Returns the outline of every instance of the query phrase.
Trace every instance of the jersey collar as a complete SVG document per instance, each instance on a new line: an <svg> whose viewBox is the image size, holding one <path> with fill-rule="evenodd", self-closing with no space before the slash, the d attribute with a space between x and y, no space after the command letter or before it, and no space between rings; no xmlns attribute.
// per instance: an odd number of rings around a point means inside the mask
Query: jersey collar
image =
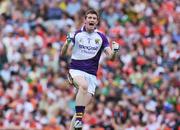
<svg viewBox="0 0 180 130"><path fill-rule="evenodd" d="M82 26L81 29L81 31L86 31L86 30L85 26ZM96 27L93 32L97 32L98 31Z"/></svg>

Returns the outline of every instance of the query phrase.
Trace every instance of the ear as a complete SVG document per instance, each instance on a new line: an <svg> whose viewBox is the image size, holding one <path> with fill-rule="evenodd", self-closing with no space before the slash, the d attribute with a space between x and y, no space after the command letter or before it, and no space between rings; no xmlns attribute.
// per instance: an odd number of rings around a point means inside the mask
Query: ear
<svg viewBox="0 0 180 130"><path fill-rule="evenodd" d="M97 27L100 23L99 18L96 23Z"/></svg>
<svg viewBox="0 0 180 130"><path fill-rule="evenodd" d="M99 22L99 20L97 20L96 24L100 23Z"/></svg>
<svg viewBox="0 0 180 130"><path fill-rule="evenodd" d="M85 24L86 24L86 20L85 18L81 21Z"/></svg>

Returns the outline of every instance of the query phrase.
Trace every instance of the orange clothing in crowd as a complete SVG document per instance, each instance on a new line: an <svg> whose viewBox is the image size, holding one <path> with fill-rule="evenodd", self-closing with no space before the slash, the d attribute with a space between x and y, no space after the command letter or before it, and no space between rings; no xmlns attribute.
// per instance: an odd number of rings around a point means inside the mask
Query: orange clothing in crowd
<svg viewBox="0 0 180 130"><path fill-rule="evenodd" d="M45 126L47 127L43 128L43 130L62 130L60 126Z"/></svg>

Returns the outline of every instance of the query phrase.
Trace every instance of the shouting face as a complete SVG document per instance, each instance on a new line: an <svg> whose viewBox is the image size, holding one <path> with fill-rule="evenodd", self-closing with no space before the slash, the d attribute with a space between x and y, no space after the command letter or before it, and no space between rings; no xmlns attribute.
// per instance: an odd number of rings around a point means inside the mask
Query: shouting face
<svg viewBox="0 0 180 130"><path fill-rule="evenodd" d="M93 29L95 29L97 24L98 24L98 18L96 14L92 14L90 13L86 15L85 22L85 28L87 32L91 32L95 30Z"/></svg>

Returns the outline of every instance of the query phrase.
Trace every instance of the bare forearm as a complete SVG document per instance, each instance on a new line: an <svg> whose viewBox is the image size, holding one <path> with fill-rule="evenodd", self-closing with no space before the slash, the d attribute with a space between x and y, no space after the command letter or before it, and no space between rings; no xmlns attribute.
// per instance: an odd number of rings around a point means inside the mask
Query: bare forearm
<svg viewBox="0 0 180 130"><path fill-rule="evenodd" d="M61 56L63 56L68 55L72 48L72 46L71 41L72 43L70 36L71 38L70 34L67 34L67 38L66 41L63 46L61 52Z"/></svg>
<svg viewBox="0 0 180 130"><path fill-rule="evenodd" d="M119 45L118 44L114 42L112 48L108 47L105 49L105 53L106 53L108 59L111 60L115 60L116 57L118 53L119 49ZM116 45L115 46L115 44L116 44Z"/></svg>
<svg viewBox="0 0 180 130"><path fill-rule="evenodd" d="M111 55L110 60L114 60L116 57L118 53L119 49L119 44L117 42L113 41L112 44Z"/></svg>
<svg viewBox="0 0 180 130"><path fill-rule="evenodd" d="M109 59L110 60L115 60L116 56L117 56L117 52L115 51L114 53L113 51Z"/></svg>
<svg viewBox="0 0 180 130"><path fill-rule="evenodd" d="M65 43L62 48L61 52L61 56L65 56L66 55L68 50L69 44Z"/></svg>

